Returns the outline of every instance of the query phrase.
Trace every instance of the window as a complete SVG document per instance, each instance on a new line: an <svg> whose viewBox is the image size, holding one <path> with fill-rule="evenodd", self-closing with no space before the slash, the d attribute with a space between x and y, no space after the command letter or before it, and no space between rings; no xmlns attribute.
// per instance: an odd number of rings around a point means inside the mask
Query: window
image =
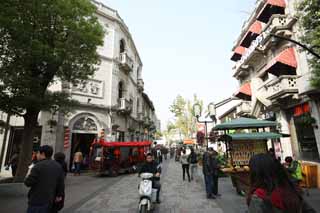
<svg viewBox="0 0 320 213"><path fill-rule="evenodd" d="M120 54L125 52L126 47L124 39L121 39L120 42Z"/></svg>
<svg viewBox="0 0 320 213"><path fill-rule="evenodd" d="M123 87L123 83L124 82L120 81L118 87L118 98L120 99L124 97L124 87L123 89L124 85Z"/></svg>

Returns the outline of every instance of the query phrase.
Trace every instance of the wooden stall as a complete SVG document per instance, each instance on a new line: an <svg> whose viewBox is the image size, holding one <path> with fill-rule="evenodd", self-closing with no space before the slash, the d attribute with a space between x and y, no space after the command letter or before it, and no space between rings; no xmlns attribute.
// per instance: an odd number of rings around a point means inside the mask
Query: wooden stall
<svg viewBox="0 0 320 213"><path fill-rule="evenodd" d="M228 161L227 167L222 169L222 171L230 176L234 187L235 187L238 193L244 193L248 192L250 184L249 171L250 171L249 164L250 158L254 155L261 153L267 153L267 144L268 140L273 139L278 139L283 135L269 131L276 126L276 122L268 121L246 118L240 118L224 123L220 124L215 127L215 130L220 132L219 140L225 142L227 150L226 153Z"/></svg>

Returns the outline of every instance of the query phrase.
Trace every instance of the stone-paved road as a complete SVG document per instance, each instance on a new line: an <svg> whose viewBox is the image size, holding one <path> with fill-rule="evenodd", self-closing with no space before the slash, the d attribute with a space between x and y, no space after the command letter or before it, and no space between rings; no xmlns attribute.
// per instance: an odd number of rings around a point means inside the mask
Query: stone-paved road
<svg viewBox="0 0 320 213"><path fill-rule="evenodd" d="M200 170L198 176L195 181L189 183L188 181L182 181L181 170L180 164L173 161L166 161L163 166L163 173L161 181L163 187L161 197L162 203L158 205L155 211L157 213L222 213L245 212L244 203L243 199L236 196L228 180L222 179L221 181L223 185L220 193L228 192L231 195L223 195L220 199L214 200L208 200L204 191L203 180ZM77 209L69 212L84 213L88 212L97 213L103 213L108 212L112 213L137 212L138 197L137 186L140 179L135 175L132 175L124 177L113 185L105 190L102 190L82 205Z"/></svg>
<svg viewBox="0 0 320 213"><path fill-rule="evenodd" d="M133 213L137 212L138 202L138 184L140 180L137 176L137 174L120 176L116 178L98 177L89 174L85 174L79 177L68 176L66 184L66 198L65 207L61 213ZM181 168L180 163L168 160L163 165L163 173L161 181L163 187L161 197L162 203L157 206L155 213L203 213L207 212L216 213L244 213L246 209L243 198L236 195L234 190L231 185L229 178L220 179L220 192L223 196L216 200L210 200L206 199L204 189L203 178L200 170L197 179L190 183L186 181L182 181ZM7 190L0 186L0 213L21 213L25 212L27 205L26 195L27 189L21 186L19 187L6 188Z"/></svg>

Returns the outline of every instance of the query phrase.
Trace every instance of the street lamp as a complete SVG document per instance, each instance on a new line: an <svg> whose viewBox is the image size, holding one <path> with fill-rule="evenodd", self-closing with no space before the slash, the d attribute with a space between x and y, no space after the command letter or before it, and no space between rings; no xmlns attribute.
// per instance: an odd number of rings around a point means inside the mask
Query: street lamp
<svg viewBox="0 0 320 213"><path fill-rule="evenodd" d="M207 151L209 146L209 141L207 128L207 124L210 123L214 123L215 125L216 119L216 107L214 103L210 103L208 106L208 110L209 114L208 114L211 119L212 120L200 120L200 119L202 112L202 108L200 104L196 103L193 107L194 114L197 119L197 122L200 123L204 123L205 125L205 137L207 145Z"/></svg>

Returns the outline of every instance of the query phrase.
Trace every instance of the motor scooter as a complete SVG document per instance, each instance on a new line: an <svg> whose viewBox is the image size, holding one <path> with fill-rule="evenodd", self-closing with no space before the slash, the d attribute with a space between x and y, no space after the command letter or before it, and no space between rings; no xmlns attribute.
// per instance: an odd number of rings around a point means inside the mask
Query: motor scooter
<svg viewBox="0 0 320 213"><path fill-rule="evenodd" d="M141 180L142 179L139 185L139 194L140 198L139 205L139 211L140 213L144 213L151 212L155 207L156 201L157 189L153 189L152 186L152 180L154 176L152 173L142 173L141 175L140 173Z"/></svg>

